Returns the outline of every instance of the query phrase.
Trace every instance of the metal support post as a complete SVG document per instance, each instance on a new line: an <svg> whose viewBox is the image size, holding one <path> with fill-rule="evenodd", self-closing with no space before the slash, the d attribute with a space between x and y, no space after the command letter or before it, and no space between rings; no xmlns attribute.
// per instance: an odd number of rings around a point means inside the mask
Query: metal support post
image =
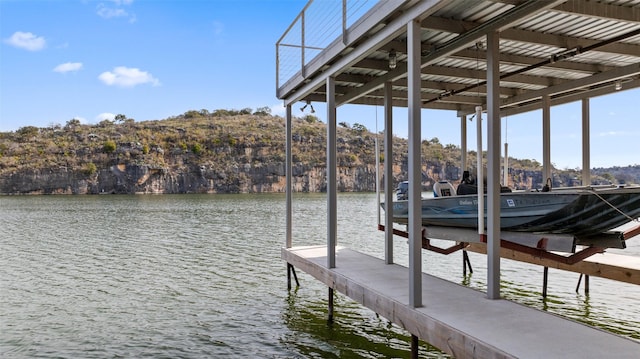
<svg viewBox="0 0 640 359"><path fill-rule="evenodd" d="M333 288L329 287L328 290L328 322L329 324L333 323L334 313L334 292Z"/></svg>
<svg viewBox="0 0 640 359"><path fill-rule="evenodd" d="M582 185L587 186L591 185L590 170L590 141L589 143L590 135L590 113L589 98L582 99Z"/></svg>
<svg viewBox="0 0 640 359"><path fill-rule="evenodd" d="M384 136L384 176L385 188L384 186L386 208L385 213L385 264L394 264L393 253L393 212L391 206L393 202L393 160L393 153L392 113L393 108L392 101L392 83L389 81L384 83L384 121L385 125Z"/></svg>
<svg viewBox="0 0 640 359"><path fill-rule="evenodd" d="M285 220L286 224L285 235L285 248L292 248L292 114L291 105L286 105L286 144L285 148L286 166L286 187L285 191L286 195L286 216Z"/></svg>
<svg viewBox="0 0 640 359"><path fill-rule="evenodd" d="M543 298L546 298L547 296L548 276L548 267L545 266L543 272L543 289L542 294Z"/></svg>
<svg viewBox="0 0 640 359"><path fill-rule="evenodd" d="M551 179L552 176L551 171L551 152L550 139L551 135L550 122L550 100L548 95L544 95L542 96L543 132L543 185L547 184L547 179Z"/></svg>
<svg viewBox="0 0 640 359"><path fill-rule="evenodd" d="M287 264L287 289L290 290L291 290L291 273L290 266L291 266L288 262Z"/></svg>
<svg viewBox="0 0 640 359"><path fill-rule="evenodd" d="M461 165L462 171L468 170L467 163L467 119L465 115L460 116L461 134Z"/></svg>
<svg viewBox="0 0 640 359"><path fill-rule="evenodd" d="M414 307L422 307L422 238L421 217L422 213L421 206L421 181L422 177L421 166L421 26L419 20L412 20L407 25L408 81L408 105L409 151L408 155L409 187L409 216L408 221L409 243L409 306Z"/></svg>
<svg viewBox="0 0 640 359"><path fill-rule="evenodd" d="M469 253L465 250L463 250L463 276L466 276L467 272L467 266L469 270L469 273L473 273L473 271L468 254Z"/></svg>
<svg viewBox="0 0 640 359"><path fill-rule="evenodd" d="M337 225L337 139L336 118L335 95L335 79L331 77L327 77L326 84L327 114L327 156L326 160L327 184L327 268L335 268L336 264Z"/></svg>
<svg viewBox="0 0 640 359"><path fill-rule="evenodd" d="M588 295L589 293L589 275L585 275L585 295Z"/></svg>
<svg viewBox="0 0 640 359"><path fill-rule="evenodd" d="M411 337L411 358L414 359L418 359L419 357L419 338L416 336L412 334Z"/></svg>
<svg viewBox="0 0 640 359"><path fill-rule="evenodd" d="M500 293L500 167L500 146L501 140L500 107L500 97L499 91L500 87L499 32L489 32L487 36L487 145L487 205L487 281L487 298L492 299L500 299ZM478 182L483 180L479 177Z"/></svg>
<svg viewBox="0 0 640 359"><path fill-rule="evenodd" d="M287 263L287 285L288 290L290 290L292 286L291 285L291 275L293 274L294 279L296 283L296 287L298 287L300 286L295 269L293 265L289 263Z"/></svg>
<svg viewBox="0 0 640 359"><path fill-rule="evenodd" d="M585 295L588 295L589 293L589 275L583 274L581 273L576 287L576 293L578 293L583 275L584 275L585 279L585 291L584 289Z"/></svg>
<svg viewBox="0 0 640 359"><path fill-rule="evenodd" d="M575 290L577 294L579 291L579 290L581 282L583 276L582 272L579 277L577 285Z"/></svg>

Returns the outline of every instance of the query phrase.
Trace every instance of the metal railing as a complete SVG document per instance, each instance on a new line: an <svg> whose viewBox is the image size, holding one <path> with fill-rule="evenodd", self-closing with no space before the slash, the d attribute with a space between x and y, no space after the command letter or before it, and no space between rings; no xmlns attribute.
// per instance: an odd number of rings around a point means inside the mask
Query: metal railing
<svg viewBox="0 0 640 359"><path fill-rule="evenodd" d="M333 42L341 36L345 36L347 29L359 19L380 0L322 0L318 1L310 0L276 43L276 89L303 71L304 67L324 50Z"/></svg>

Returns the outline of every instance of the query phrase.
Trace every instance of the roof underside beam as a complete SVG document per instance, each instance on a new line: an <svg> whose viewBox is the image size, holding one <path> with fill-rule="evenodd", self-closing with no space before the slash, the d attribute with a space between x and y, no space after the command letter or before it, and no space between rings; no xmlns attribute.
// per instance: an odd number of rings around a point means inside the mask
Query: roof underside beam
<svg viewBox="0 0 640 359"><path fill-rule="evenodd" d="M491 31L501 30L518 23L524 19L537 13L553 7L565 1L566 0L544 1L529 0L507 11L500 16L481 24L479 24L468 31L462 33L452 40L434 49L421 59L423 68L431 64L438 59L461 50L473 43L484 36ZM348 103L382 86L387 81L392 81L405 76L407 71L406 64L400 63L395 70L389 71L386 75L380 76L364 85L341 97L337 101L341 104Z"/></svg>
<svg viewBox="0 0 640 359"><path fill-rule="evenodd" d="M554 8L555 11L559 11L576 14L598 18L602 18L613 19L621 21L636 22L640 22L640 9L637 7L623 6L611 4L607 4L593 1L575 0L571 0Z"/></svg>
<svg viewBox="0 0 640 359"><path fill-rule="evenodd" d="M513 28L509 28L501 32L501 39L520 42L552 46L562 49L570 49L578 47L587 47L596 44L598 41L567 36L549 34ZM432 16L422 21L423 28L438 31L460 34L482 26L482 23L472 22L459 20L455 20ZM600 50L623 55L636 56L640 53L640 46L632 44L620 43L606 45ZM626 29L620 29L620 33L624 33L638 27L630 24Z"/></svg>

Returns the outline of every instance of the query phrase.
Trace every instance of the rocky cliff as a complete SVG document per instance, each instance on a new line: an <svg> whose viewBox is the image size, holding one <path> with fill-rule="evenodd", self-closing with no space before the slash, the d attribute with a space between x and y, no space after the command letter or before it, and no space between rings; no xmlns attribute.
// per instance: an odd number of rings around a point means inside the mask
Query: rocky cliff
<svg viewBox="0 0 640 359"><path fill-rule="evenodd" d="M47 128L24 127L15 132L0 133L0 194L93 194L112 193L123 194L146 193L253 193L285 191L285 127L283 118L266 114L214 114L190 111L184 115L160 121L135 122L122 117L120 123L104 121L97 125L83 125L73 119L64 126L55 125ZM297 192L322 192L326 190L325 148L326 144L326 127L312 115L293 120L293 169L293 190ZM342 123L338 130L338 191L375 191L375 135L362 126ZM442 178L456 182L463 175L459 165L460 149L452 145L442 146L436 138L422 143L422 183L425 191ZM539 163L526 160L513 160L509 175L509 186L516 189L540 188L544 184ZM405 139L394 138L394 185L408 177L407 144ZM554 171L554 186L580 184L579 171ZM594 183L615 181L611 174L594 178ZM475 163L475 152L469 152L469 163ZM386 159L381 155L381 177L384 182L382 165Z"/></svg>
<svg viewBox="0 0 640 359"><path fill-rule="evenodd" d="M14 133L3 133L0 137L0 194L91 194L114 193L124 194L147 193L252 193L285 191L285 136L284 119L277 117L245 114L238 116L201 116L189 119L182 117L161 121L152 121L141 123L103 123L92 126L75 123L49 128L24 128ZM320 192L326 189L324 154L325 126L314 117L295 120L294 143L293 190L301 192ZM346 128L341 128L339 181L338 188L342 191L375 191L375 172L372 134L367 132L364 137Z"/></svg>

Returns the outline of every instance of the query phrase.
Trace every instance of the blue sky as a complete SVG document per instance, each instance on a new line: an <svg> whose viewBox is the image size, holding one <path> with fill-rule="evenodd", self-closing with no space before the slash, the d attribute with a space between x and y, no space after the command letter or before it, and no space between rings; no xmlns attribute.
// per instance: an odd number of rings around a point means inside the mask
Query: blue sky
<svg viewBox="0 0 640 359"><path fill-rule="evenodd" d="M158 1L146 0L60 1L0 0L0 131L13 131L28 125L44 127L77 118L86 123L95 123L120 113L138 121L162 119L192 110L238 109L270 106L274 114L284 114L282 102L275 97L275 43L305 5L307 0L214 0ZM635 142L640 135L638 108L640 90L636 89L591 99L591 167L640 164L640 148ZM579 102L551 108L552 125L551 161L559 168L581 168L581 106ZM505 118L510 157L542 160L541 111ZM443 144L460 144L459 121L453 112L424 110L422 132L425 139L438 137ZM338 109L338 122L360 123L372 130L383 129L382 107L346 105ZM396 109L393 133L402 137L407 135L406 109ZM468 147L475 150L475 122L469 122ZM326 108L321 104L314 104L317 116L324 121ZM294 116L303 115L295 105Z"/></svg>

